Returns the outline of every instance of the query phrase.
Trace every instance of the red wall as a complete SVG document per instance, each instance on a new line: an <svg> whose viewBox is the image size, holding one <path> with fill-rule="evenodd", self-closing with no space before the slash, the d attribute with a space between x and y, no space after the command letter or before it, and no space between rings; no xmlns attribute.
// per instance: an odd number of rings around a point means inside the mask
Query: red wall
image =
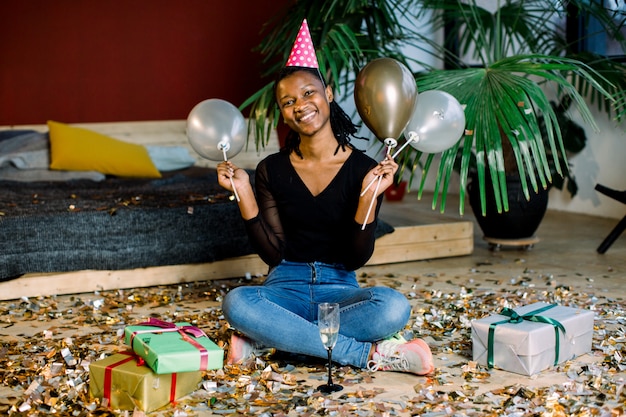
<svg viewBox="0 0 626 417"><path fill-rule="evenodd" d="M260 56L250 50L261 41L262 24L291 1L285 0L262 1L242 0L129 0L113 1L91 0L7 0L0 3L0 125L43 123L49 119L70 123L89 122L185 119L194 104L209 98L222 98L238 106L250 95L268 81L260 79ZM286 48L290 48L291 40L286 40Z"/></svg>

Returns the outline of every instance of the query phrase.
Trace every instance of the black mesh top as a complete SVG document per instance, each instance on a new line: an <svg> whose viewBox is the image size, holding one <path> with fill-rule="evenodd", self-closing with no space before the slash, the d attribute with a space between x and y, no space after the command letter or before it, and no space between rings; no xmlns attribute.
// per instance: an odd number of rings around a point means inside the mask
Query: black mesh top
<svg viewBox="0 0 626 417"><path fill-rule="evenodd" d="M374 248L376 221L368 224L364 231L354 219L364 176L378 163L360 151L354 150L330 184L317 196L312 195L291 164L288 154L283 152L271 155L259 163L255 177L255 189L260 211L260 215L247 221L246 226L251 243L261 258L271 267L276 266L282 259L297 262L322 262L332 264L342 264L347 270L354 270L364 265L372 255ZM382 194L378 199L375 212L377 216L382 200Z"/></svg>

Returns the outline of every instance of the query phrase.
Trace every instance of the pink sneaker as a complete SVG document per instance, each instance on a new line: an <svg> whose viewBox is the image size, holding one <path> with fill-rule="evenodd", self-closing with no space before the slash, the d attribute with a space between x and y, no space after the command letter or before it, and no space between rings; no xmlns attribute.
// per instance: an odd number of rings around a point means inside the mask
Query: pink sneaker
<svg viewBox="0 0 626 417"><path fill-rule="evenodd" d="M433 361L432 353L428 345L422 339L414 339L407 341L402 338L393 338L391 339L382 341L376 344L376 349L371 360L368 363L367 368L372 371L396 371L413 373L419 375L426 375L432 373L435 369Z"/></svg>
<svg viewBox="0 0 626 417"><path fill-rule="evenodd" d="M274 348L266 348L258 346L253 340L239 334L233 333L231 336L226 363L229 365L242 364L246 361L255 357L261 357L268 356L276 352Z"/></svg>

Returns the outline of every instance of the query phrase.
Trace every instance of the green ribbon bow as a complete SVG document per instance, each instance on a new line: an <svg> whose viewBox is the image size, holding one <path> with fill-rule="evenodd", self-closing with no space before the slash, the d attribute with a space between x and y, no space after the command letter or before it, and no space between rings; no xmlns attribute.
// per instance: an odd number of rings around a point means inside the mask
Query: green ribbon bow
<svg viewBox="0 0 626 417"><path fill-rule="evenodd" d="M555 358L554 365L557 366L559 359L560 344L559 329L565 334L566 330L562 324L556 320L548 317L537 315L556 306L558 304L552 304L519 316L521 315L509 308L504 308L499 314L509 317L509 319L497 322L491 323L489 328L488 337L488 356L487 361L489 369L494 367L493 350L495 329L499 324L512 323L516 324L525 321L529 321L549 324L553 326L555 331Z"/></svg>

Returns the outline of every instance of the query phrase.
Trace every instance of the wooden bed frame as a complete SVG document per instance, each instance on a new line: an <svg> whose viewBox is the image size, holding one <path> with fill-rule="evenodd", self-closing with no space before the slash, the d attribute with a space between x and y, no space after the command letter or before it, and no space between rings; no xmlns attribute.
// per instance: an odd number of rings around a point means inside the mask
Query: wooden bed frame
<svg viewBox="0 0 626 417"><path fill-rule="evenodd" d="M254 276L267 274L267 267L255 254L208 263L152 267L127 270L87 270L64 273L28 274L12 280L0 282L0 299L5 300L44 295L81 293L122 288L130 288L239 277L249 274ZM452 220L430 224L412 225L397 225L390 221L396 231L378 239L374 253L367 265L374 265L467 255L473 251L473 221ZM197 166L214 167L216 162L201 159L191 148L185 134L185 120L165 121L74 124L79 126L133 143L168 146L175 145L188 147L197 161ZM260 152L248 148L232 159L240 167L253 169L259 160L278 149L278 141L274 136L268 146ZM0 129L29 129L48 131L45 125L0 126Z"/></svg>

